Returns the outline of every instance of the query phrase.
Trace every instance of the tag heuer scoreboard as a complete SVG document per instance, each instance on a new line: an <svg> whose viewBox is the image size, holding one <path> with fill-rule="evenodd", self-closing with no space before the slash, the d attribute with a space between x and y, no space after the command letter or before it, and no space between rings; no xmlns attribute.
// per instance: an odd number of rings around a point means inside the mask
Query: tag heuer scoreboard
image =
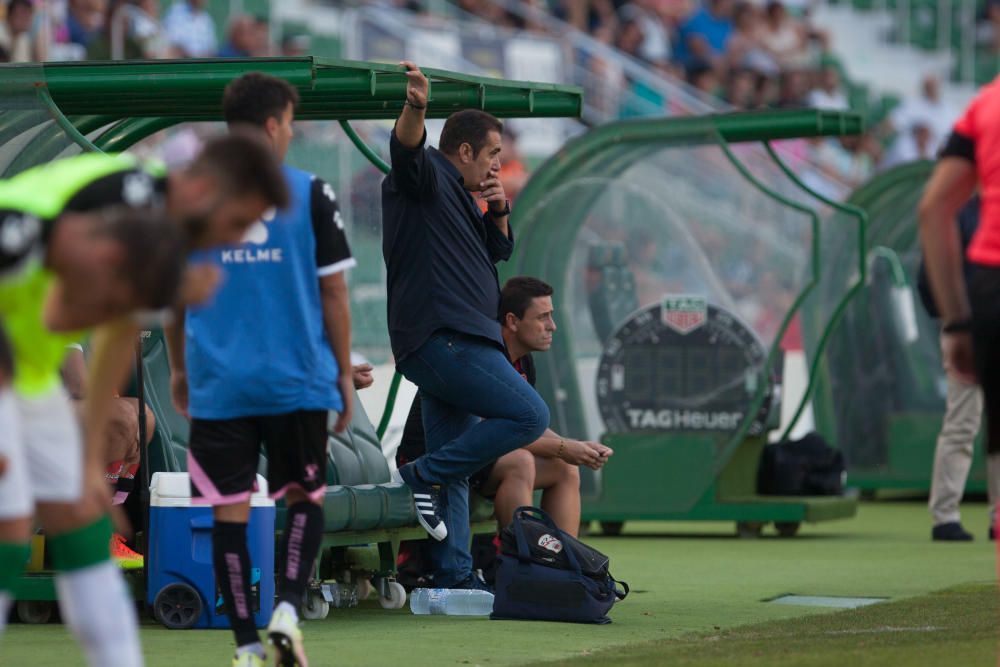
<svg viewBox="0 0 1000 667"><path fill-rule="evenodd" d="M733 431L739 427L763 383L766 396L750 428L751 436L763 432L771 405L772 385L765 372L766 350L756 334L735 315L696 296L669 296L660 303L638 310L624 322L605 346L597 371L597 393L600 412L609 432L618 433L640 431Z"/></svg>

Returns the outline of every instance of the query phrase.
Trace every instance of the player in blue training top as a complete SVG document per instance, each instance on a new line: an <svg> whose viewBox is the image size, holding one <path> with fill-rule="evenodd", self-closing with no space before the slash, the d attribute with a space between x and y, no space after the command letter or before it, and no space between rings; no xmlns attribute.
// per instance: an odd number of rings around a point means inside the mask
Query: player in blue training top
<svg viewBox="0 0 1000 667"><path fill-rule="evenodd" d="M285 166L291 201L290 207L264 216L249 232L242 245L205 252L204 258L220 266L225 276L214 300L177 318L168 333L173 397L176 407L192 419L188 464L195 500L214 505L213 564L236 639L236 667L261 666L266 655L255 626L250 595L250 564L246 529L260 446L267 452L270 495L285 498L288 509L278 560L278 603L267 632L278 653L278 665L306 667L298 614L319 548L323 527L322 501L325 489L329 411L338 412L334 430L343 431L350 421L353 390L350 356L350 319L345 270L354 266L332 188L314 175ZM250 72L229 84L223 99L224 116L230 127L253 125L265 132L278 156L284 159L291 137L297 91L286 82L264 74Z"/></svg>

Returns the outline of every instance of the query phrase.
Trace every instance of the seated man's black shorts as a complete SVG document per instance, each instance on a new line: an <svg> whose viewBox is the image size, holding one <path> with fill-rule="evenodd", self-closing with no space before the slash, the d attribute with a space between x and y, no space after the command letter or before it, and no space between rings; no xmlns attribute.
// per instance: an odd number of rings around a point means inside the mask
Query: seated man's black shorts
<svg viewBox="0 0 1000 667"><path fill-rule="evenodd" d="M486 484L495 466L495 460L474 473L468 478L469 488L474 491L491 500L495 494L487 494L483 492L483 488Z"/></svg>
<svg viewBox="0 0 1000 667"><path fill-rule="evenodd" d="M255 489L260 450L263 445L267 460L269 493L272 498L281 498L289 488L299 488L314 499L323 495L326 485L328 434L328 411L297 411L286 414L218 420L193 419L191 425L188 465L193 503L218 505L234 504L246 501Z"/></svg>

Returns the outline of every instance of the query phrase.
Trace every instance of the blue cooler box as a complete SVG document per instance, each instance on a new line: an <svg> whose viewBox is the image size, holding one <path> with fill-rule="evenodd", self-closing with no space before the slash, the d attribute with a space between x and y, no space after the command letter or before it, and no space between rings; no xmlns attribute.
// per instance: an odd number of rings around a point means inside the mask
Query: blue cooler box
<svg viewBox="0 0 1000 667"><path fill-rule="evenodd" d="M145 558L148 571L147 602L152 605L154 617L169 628L230 628L213 572L212 555L213 514L211 506L191 505L189 474L157 472L152 476L151 487L148 553ZM275 510L274 502L267 497L267 481L258 474L257 479L258 491L252 495L250 517L247 532L251 566L252 598L251 603L257 627L262 628L268 624L273 611L275 590L274 570Z"/></svg>

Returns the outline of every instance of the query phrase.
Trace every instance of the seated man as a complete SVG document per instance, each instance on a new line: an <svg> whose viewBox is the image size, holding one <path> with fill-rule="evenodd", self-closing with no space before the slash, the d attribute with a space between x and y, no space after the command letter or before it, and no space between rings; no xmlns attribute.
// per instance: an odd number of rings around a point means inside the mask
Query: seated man
<svg viewBox="0 0 1000 667"><path fill-rule="evenodd" d="M584 465L598 471L614 451L600 443L567 439L548 428L540 439L525 447L509 453L479 471L468 480L471 488L494 500L496 516L500 527L507 526L519 506L532 505L532 494L535 489L542 490L541 506L565 532L574 536L578 534L580 521L579 466ZM535 371L531 353L549 350L556 327L553 320L552 287L542 281L529 277L515 277L506 282L502 290L500 312L502 336L511 362L525 380L534 385ZM424 452L424 434L419 400L413 401L397 456L397 462L414 460Z"/></svg>
<svg viewBox="0 0 1000 667"><path fill-rule="evenodd" d="M125 525L129 522L120 509L135 486L135 479L140 463L138 398L116 395L112 404L106 434L106 453L107 465L105 477L111 487L113 514L116 524ZM73 403L78 419L82 422L86 389L87 367L82 346L77 343L69 346L61 371L63 385ZM116 531L112 537L111 552L114 559L125 569L137 569L143 566L143 556L135 551L126 544L126 537ZM146 422L145 436L147 446L155 435L155 419L152 410L147 407L145 414Z"/></svg>

